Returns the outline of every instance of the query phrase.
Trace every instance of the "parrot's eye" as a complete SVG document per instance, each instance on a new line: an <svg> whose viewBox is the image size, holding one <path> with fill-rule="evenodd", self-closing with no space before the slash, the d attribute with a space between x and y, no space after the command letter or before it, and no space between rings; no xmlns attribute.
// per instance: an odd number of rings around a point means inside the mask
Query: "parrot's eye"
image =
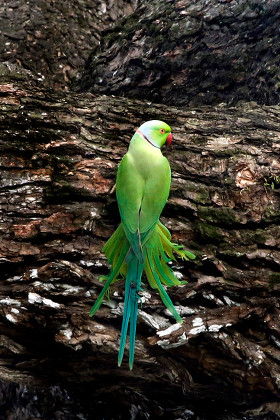
<svg viewBox="0 0 280 420"><path fill-rule="evenodd" d="M161 134L164 134L165 132L166 131L162 128L159 130Z"/></svg>

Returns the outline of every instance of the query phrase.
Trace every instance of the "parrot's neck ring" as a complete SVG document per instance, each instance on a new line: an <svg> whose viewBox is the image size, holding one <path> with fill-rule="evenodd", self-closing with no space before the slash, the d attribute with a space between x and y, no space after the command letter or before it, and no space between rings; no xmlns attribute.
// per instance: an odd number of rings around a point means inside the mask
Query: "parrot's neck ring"
<svg viewBox="0 0 280 420"><path fill-rule="evenodd" d="M154 147L161 149L160 148L160 147L156 145L147 138L141 131L137 130L136 133L140 134L146 141Z"/></svg>

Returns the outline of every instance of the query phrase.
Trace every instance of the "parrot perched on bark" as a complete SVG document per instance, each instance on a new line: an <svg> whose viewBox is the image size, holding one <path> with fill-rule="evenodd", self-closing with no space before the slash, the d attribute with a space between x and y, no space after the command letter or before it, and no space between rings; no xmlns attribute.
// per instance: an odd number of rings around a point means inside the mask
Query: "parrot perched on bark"
<svg viewBox="0 0 280 420"><path fill-rule="evenodd" d="M118 359L118 365L121 366L129 325L129 369L133 368L139 295L143 271L152 289L157 289L163 302L172 314L177 322L181 323L182 319L175 308L163 285L170 286L185 284L176 278L168 262L175 259L174 253L187 260L194 259L195 255L188 251L184 250L182 246L171 242L171 235L167 228L160 222L159 218L168 198L171 180L171 172L168 160L161 154L161 147L165 144L170 145L172 141L171 128L164 121L152 120L141 125L131 139L128 151L123 158L118 169L116 183L116 192L121 221L119 226L104 246L103 250L111 266L111 270L108 276L104 276L99 280L106 280L104 287L90 312L90 317L95 314L111 284L126 277L125 288L125 300Z"/></svg>

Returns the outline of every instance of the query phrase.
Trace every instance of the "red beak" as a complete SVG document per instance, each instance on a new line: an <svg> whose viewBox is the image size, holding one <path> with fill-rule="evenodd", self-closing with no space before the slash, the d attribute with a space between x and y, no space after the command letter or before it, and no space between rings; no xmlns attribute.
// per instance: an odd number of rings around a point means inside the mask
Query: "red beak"
<svg viewBox="0 0 280 420"><path fill-rule="evenodd" d="M172 142L172 135L170 132L166 139L166 142L168 146L170 146Z"/></svg>

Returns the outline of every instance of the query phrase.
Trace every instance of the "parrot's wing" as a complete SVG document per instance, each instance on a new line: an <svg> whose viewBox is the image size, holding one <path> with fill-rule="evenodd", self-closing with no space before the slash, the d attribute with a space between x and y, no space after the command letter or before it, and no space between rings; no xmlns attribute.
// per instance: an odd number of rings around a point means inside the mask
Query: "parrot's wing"
<svg viewBox="0 0 280 420"><path fill-rule="evenodd" d="M130 243L135 253L139 259L143 255L141 243L143 244L148 238L150 233L156 224L169 195L171 176L170 166L167 159L161 155L157 157L153 160L153 165L150 169L151 175L148 177L140 173L135 164L133 159L128 152L121 161L117 176L116 187L119 209L125 232Z"/></svg>
<svg viewBox="0 0 280 420"><path fill-rule="evenodd" d="M169 195L171 179L171 173L169 163L167 159L161 155L158 160L158 162L154 161L153 175L147 179L144 189L140 213L140 221L139 228L143 242L146 241L149 234L156 224L165 205Z"/></svg>
<svg viewBox="0 0 280 420"><path fill-rule="evenodd" d="M136 169L133 160L128 152L123 158L120 164L117 175L116 184L116 190L119 209L125 232L133 250L139 260L143 262L143 255L139 227L139 218L143 194L144 188L144 181L142 177Z"/></svg>

